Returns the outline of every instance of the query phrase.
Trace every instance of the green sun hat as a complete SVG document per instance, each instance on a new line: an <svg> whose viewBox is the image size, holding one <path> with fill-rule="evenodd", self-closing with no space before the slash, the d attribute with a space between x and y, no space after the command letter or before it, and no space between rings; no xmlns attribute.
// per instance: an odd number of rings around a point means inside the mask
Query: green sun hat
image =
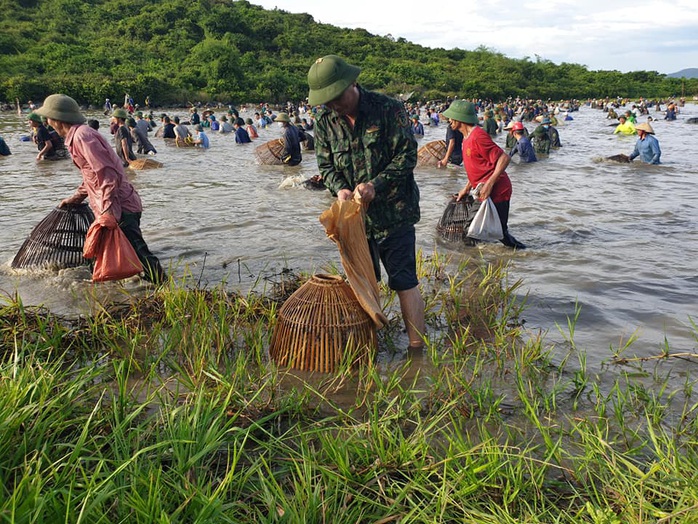
<svg viewBox="0 0 698 524"><path fill-rule="evenodd" d="M118 118L121 119L125 119L129 118L129 114L126 110L121 108L116 108L112 113L112 117Z"/></svg>
<svg viewBox="0 0 698 524"><path fill-rule="evenodd" d="M443 113L444 117L468 124L474 125L478 124L478 116L474 104L465 100L454 100L447 109Z"/></svg>
<svg viewBox="0 0 698 524"><path fill-rule="evenodd" d="M277 116L275 120L277 122L289 122L290 124L290 118L288 114L284 112L280 112Z"/></svg>
<svg viewBox="0 0 698 524"><path fill-rule="evenodd" d="M34 112L30 112L27 117L28 120L33 121L38 123L42 123L43 120L42 119L41 115L38 114Z"/></svg>
<svg viewBox="0 0 698 524"><path fill-rule="evenodd" d="M86 122L86 119L82 113L76 101L72 98L63 94L52 94L45 99L43 106L34 112L40 116L71 124L82 124Z"/></svg>
<svg viewBox="0 0 698 524"><path fill-rule="evenodd" d="M310 90L309 92L308 103L312 106L325 104L338 97L352 84L356 81L361 71L359 67L349 64L343 59L336 55L327 55L317 59L308 72L308 83Z"/></svg>

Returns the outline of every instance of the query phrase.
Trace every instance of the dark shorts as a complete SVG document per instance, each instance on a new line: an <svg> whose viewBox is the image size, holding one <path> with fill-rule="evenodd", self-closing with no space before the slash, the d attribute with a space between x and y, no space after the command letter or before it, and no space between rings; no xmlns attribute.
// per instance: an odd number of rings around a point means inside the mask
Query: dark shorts
<svg viewBox="0 0 698 524"><path fill-rule="evenodd" d="M403 291L411 289L418 285L416 269L416 242L415 229L413 225L409 225L397 230L384 239L378 242L373 239L369 239L369 246L377 281L381 280L380 262L382 262L388 276L388 285L390 289L397 291Z"/></svg>

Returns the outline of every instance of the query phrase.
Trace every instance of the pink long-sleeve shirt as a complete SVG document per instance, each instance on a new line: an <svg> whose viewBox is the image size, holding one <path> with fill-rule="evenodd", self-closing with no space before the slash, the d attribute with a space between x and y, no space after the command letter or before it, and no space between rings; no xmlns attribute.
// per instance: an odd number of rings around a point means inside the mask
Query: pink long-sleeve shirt
<svg viewBox="0 0 698 524"><path fill-rule="evenodd" d="M109 143L99 132L84 124L79 124L71 127L65 139L65 144L75 164L81 172L83 180L76 193L84 198L89 198L89 203L96 217L101 215L109 209L117 220L121 219L122 211L135 213L142 211L142 203L140 197L131 183L127 180L122 163Z"/></svg>

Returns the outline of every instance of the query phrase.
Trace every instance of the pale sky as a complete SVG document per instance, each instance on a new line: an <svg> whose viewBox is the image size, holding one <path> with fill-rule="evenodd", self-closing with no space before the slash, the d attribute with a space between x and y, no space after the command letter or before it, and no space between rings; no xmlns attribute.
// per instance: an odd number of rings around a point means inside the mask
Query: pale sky
<svg viewBox="0 0 698 524"><path fill-rule="evenodd" d="M617 70L623 72L645 70L668 74L687 68L698 67L698 0L480 0L439 0L435 2L407 0L399 2L379 0L250 0L250 3L269 9L275 8L294 13L308 13L318 22L349 28L362 27L374 35L400 37L426 47L460 48L471 51L482 44L511 58L547 59L557 64L564 62L581 64L592 70Z"/></svg>

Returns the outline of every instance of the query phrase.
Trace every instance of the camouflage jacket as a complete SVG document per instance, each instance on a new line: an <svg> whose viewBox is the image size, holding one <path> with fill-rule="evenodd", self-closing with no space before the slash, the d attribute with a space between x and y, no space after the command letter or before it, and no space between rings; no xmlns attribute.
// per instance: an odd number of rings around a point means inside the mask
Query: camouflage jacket
<svg viewBox="0 0 698 524"><path fill-rule="evenodd" d="M325 184L335 196L342 189L354 190L359 183L373 182L376 196L367 209L366 234L380 240L400 227L417 223L420 218L419 191L415 181L413 171L417 161L417 144L410 130L409 120L402 103L384 95L365 90L359 86L360 97L358 114L353 130L343 117L326 108L320 110L317 115L315 129L315 148L319 169Z"/></svg>

